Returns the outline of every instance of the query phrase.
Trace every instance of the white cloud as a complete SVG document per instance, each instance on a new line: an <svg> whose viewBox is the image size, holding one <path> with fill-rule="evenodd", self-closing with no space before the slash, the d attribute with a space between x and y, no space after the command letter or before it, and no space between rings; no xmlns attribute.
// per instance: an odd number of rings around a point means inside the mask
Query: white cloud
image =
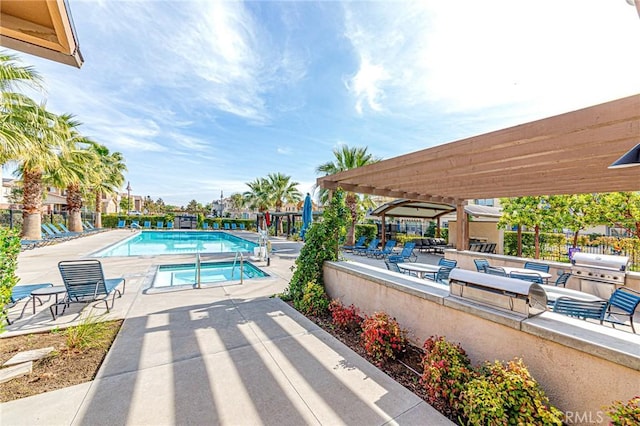
<svg viewBox="0 0 640 426"><path fill-rule="evenodd" d="M560 2L549 0L528 3L499 0L476 1L462 0L454 2L393 2L393 7L387 2L348 3L345 36L351 43L359 64L354 78L350 80L349 88L355 99L355 110L366 112L365 105L374 111L420 114L419 107L431 105L449 112L477 111L498 106L516 106L529 114L560 112L640 92L640 55L633 54L640 32L637 14L623 2L604 2L569 0Z"/></svg>
<svg viewBox="0 0 640 426"><path fill-rule="evenodd" d="M292 151L290 147L277 147L276 151L277 151L278 154L285 155L289 155L293 152Z"/></svg>

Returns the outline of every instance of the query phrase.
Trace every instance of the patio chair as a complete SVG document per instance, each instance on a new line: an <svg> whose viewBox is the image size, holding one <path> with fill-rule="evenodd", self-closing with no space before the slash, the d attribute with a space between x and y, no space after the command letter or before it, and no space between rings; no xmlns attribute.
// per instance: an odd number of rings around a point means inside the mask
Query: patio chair
<svg viewBox="0 0 640 426"><path fill-rule="evenodd" d="M413 251L417 243L413 242L406 242L403 247L401 252L396 255L402 257L404 261L414 262L417 260L417 256Z"/></svg>
<svg viewBox="0 0 640 426"><path fill-rule="evenodd" d="M454 268L457 267L457 261L443 258L441 258L440 260L439 258L438 266L442 266L450 268Z"/></svg>
<svg viewBox="0 0 640 426"><path fill-rule="evenodd" d="M557 279L554 284L555 286L559 286L566 287L566 284L568 280L571 276L573 274L569 273L565 272L566 273L562 273Z"/></svg>
<svg viewBox="0 0 640 426"><path fill-rule="evenodd" d="M205 221L204 223L203 221L202 228L204 231L208 231L209 230L209 226L208 222Z"/></svg>
<svg viewBox="0 0 640 426"><path fill-rule="evenodd" d="M554 304L552 310L557 313L586 320L587 319L596 319L602 324L603 322L608 303L607 301L585 301L574 299L567 297L559 297Z"/></svg>
<svg viewBox="0 0 640 426"><path fill-rule="evenodd" d="M224 223L224 229L226 230L230 230L230 224L228 223Z"/></svg>
<svg viewBox="0 0 640 426"><path fill-rule="evenodd" d="M548 273L550 268L549 265L535 262L527 262L524 264L524 268L538 271Z"/></svg>
<svg viewBox="0 0 640 426"><path fill-rule="evenodd" d="M233 230L237 230L237 226L236 223L231 223L231 229Z"/></svg>
<svg viewBox="0 0 640 426"><path fill-rule="evenodd" d="M374 238L369 244L367 247L362 248L358 247L353 249L353 253L359 255L366 255L369 251L372 252L376 250L380 240L376 238Z"/></svg>
<svg viewBox="0 0 640 426"><path fill-rule="evenodd" d="M640 293L632 289L626 288L618 288L610 297L607 307L606 315L604 321L611 322L615 329L615 324L626 325L626 322L620 320L617 316L627 316L629 319L631 329L635 334L635 329L633 321L636 309L640 303Z"/></svg>
<svg viewBox="0 0 640 426"><path fill-rule="evenodd" d="M449 283L449 278L450 272L455 268L444 266L442 266L435 275L434 278L435 278L435 282L437 282L448 285Z"/></svg>
<svg viewBox="0 0 640 426"><path fill-rule="evenodd" d="M219 224L220 223L214 222L213 225L213 230L218 230L220 229Z"/></svg>
<svg viewBox="0 0 640 426"><path fill-rule="evenodd" d="M489 267L485 267L485 272L488 274L498 276L507 277L507 275L504 269L497 267L487 266Z"/></svg>
<svg viewBox="0 0 640 426"><path fill-rule="evenodd" d="M376 250L369 254L368 255L368 256L376 258L383 258L393 253L393 250L396 245L396 241L394 240L390 240L386 242L384 247L380 250Z"/></svg>
<svg viewBox="0 0 640 426"><path fill-rule="evenodd" d="M50 224L50 227L55 230L61 230L62 235L67 235L71 238L78 236L82 236L84 234L84 230L83 232L74 232L69 230L64 224L60 222L55 226L52 224Z"/></svg>
<svg viewBox="0 0 640 426"><path fill-rule="evenodd" d="M126 226L126 220L122 219L121 218L118 222L117 227L119 229L124 229Z"/></svg>
<svg viewBox="0 0 640 426"><path fill-rule="evenodd" d="M531 282L537 283L539 284L543 284L543 280L541 276L538 274L534 273L512 272L509 275L510 278L518 279Z"/></svg>
<svg viewBox="0 0 640 426"><path fill-rule="evenodd" d="M174 222L172 221L168 221L166 225L167 230L171 230L174 229Z"/></svg>
<svg viewBox="0 0 640 426"><path fill-rule="evenodd" d="M340 248L344 251L351 251L351 252L356 248L366 248L366 243L365 245L366 240L366 236L360 236L354 245L344 245Z"/></svg>
<svg viewBox="0 0 640 426"><path fill-rule="evenodd" d="M43 288L51 287L54 285L50 283L44 283L38 284L17 285L12 288L9 303L2 309L5 315L5 319L10 326L11 324L7 310L15 306L20 301L27 298L20 314L16 319L18 319L22 317L26 308L31 300L37 300L42 306L42 301L37 297L32 296L31 293L35 290Z"/></svg>
<svg viewBox="0 0 640 426"><path fill-rule="evenodd" d="M490 267L490 263L485 259L474 259L474 263L478 272L485 272L486 267Z"/></svg>
<svg viewBox="0 0 640 426"><path fill-rule="evenodd" d="M130 223L130 228L133 229L140 229L139 221L137 220L133 220L131 224Z"/></svg>
<svg viewBox="0 0 640 426"><path fill-rule="evenodd" d="M143 226L144 229L146 229L150 230L151 228L151 221L144 221Z"/></svg>
<svg viewBox="0 0 640 426"><path fill-rule="evenodd" d="M398 268L398 263L402 263L403 262L402 258L397 261L390 260L385 258L384 262L388 270L395 272L402 273L404 273Z"/></svg>
<svg viewBox="0 0 640 426"><path fill-rule="evenodd" d="M162 221L157 221L156 225L156 229L163 229L164 227L164 222Z"/></svg>
<svg viewBox="0 0 640 426"><path fill-rule="evenodd" d="M44 232L46 236L46 238L50 240L54 240L65 241L71 239L71 237L69 236L62 235L62 234L59 230L55 231L46 224L44 222L42 225L41 223L41 228Z"/></svg>
<svg viewBox="0 0 640 426"><path fill-rule="evenodd" d="M240 223L239 225L239 229L241 230L245 230L246 228L244 223Z"/></svg>
<svg viewBox="0 0 640 426"><path fill-rule="evenodd" d="M57 304L68 306L72 303L81 303L104 302L108 313L110 311L109 298L111 298L111 308L113 308L116 296L121 297L125 290L126 282L124 278L119 278L105 279L100 261L93 259L88 260L82 260L60 261L58 267L68 294L63 301ZM50 307L52 317L55 319L54 309L55 305ZM122 292L116 288L122 283Z"/></svg>

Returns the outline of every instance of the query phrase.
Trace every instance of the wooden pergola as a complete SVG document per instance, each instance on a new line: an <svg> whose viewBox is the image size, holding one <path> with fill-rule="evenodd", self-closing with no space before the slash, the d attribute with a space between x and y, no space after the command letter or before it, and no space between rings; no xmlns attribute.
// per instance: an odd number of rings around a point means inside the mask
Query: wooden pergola
<svg viewBox="0 0 640 426"><path fill-rule="evenodd" d="M327 189L341 188L346 191L455 205L460 230L457 234L456 247L460 250L468 249L468 224L464 206L468 199L625 191L640 191L640 167L608 169L609 165L640 142L640 94L571 112L418 151L362 167L318 178L317 185Z"/></svg>

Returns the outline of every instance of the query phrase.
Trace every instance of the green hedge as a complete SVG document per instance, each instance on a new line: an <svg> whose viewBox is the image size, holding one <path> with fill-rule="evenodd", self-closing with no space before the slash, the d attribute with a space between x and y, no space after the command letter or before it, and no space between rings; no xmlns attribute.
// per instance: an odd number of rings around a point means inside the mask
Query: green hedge
<svg viewBox="0 0 640 426"><path fill-rule="evenodd" d="M355 231L355 236L356 240L361 236L366 236L367 243L376 238L378 231L378 227L374 224L356 224Z"/></svg>
<svg viewBox="0 0 640 426"><path fill-rule="evenodd" d="M544 252L546 247L557 246L564 246L566 243L566 238L564 234L550 233L540 233L540 243L541 251ZM504 255L517 256L517 232L513 231L504 231ZM525 257L529 257L533 258L535 254L535 244L534 240L535 236L533 232L522 232L522 255Z"/></svg>
<svg viewBox="0 0 640 426"><path fill-rule="evenodd" d="M16 274L19 253L21 248L20 241L17 230L3 227L0 227L0 307L6 306L10 301L11 294L13 287L17 284L19 279ZM0 332L4 329L6 312L0 308Z"/></svg>

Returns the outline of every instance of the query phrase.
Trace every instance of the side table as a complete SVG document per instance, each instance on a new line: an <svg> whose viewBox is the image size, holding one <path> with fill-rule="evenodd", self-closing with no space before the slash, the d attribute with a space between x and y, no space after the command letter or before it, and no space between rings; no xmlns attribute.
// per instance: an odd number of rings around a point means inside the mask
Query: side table
<svg viewBox="0 0 640 426"><path fill-rule="evenodd" d="M33 309L35 314L35 299L39 297L49 296L54 295L55 297L55 303L51 308L51 312L54 320L58 314L58 295L62 294L66 294L66 286L54 286L52 287L42 288L32 291L31 294L33 301ZM53 306L55 306L56 311L54 316L53 312Z"/></svg>

